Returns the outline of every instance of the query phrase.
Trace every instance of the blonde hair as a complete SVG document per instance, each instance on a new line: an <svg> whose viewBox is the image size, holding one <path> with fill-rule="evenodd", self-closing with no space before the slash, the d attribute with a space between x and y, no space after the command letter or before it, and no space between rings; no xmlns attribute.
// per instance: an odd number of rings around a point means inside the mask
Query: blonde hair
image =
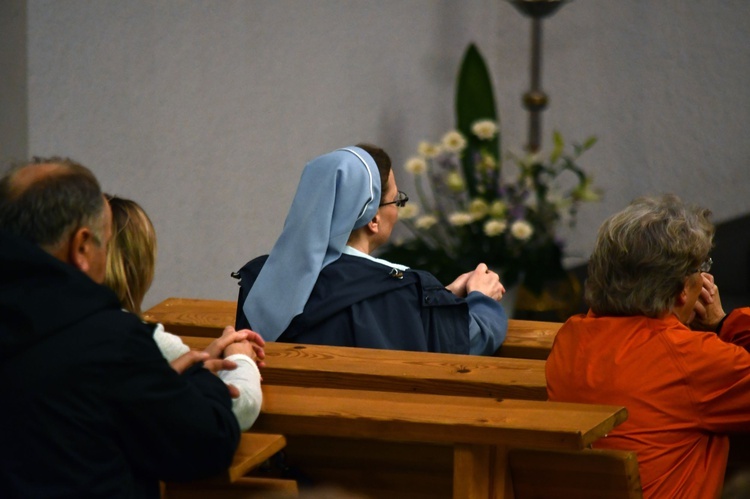
<svg viewBox="0 0 750 499"><path fill-rule="evenodd" d="M156 234L152 223L145 211L134 201L107 195L112 212L112 237L108 251L105 280L104 284L109 287L116 293L124 308L140 316L142 312L141 305L154 277L157 249Z"/></svg>

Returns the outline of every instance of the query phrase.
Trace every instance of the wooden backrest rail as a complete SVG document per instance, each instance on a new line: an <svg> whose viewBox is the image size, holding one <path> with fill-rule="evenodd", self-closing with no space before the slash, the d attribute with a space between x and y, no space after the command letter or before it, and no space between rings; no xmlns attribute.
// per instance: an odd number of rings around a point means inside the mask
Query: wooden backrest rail
<svg viewBox="0 0 750 499"><path fill-rule="evenodd" d="M540 400L547 400L544 361L540 360L471 356L467 355L398 351L343 347L281 343L266 343L266 365L262 370L264 384L418 393ZM203 349L213 339L202 337L181 337L190 348Z"/></svg>
<svg viewBox="0 0 750 499"><path fill-rule="evenodd" d="M168 298L145 312L144 317L147 321L163 323L167 331L183 336L195 336L218 337L225 326L235 324L236 302L217 300L181 298ZM529 321L510 319L505 344L496 352L497 356L520 358L546 359L553 343L555 334L562 324L553 322Z"/></svg>

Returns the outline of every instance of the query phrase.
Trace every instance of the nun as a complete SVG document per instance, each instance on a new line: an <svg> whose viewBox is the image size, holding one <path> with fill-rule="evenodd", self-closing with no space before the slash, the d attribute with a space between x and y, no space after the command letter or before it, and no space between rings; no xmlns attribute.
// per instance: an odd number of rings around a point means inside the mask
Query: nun
<svg viewBox="0 0 750 499"><path fill-rule="evenodd" d="M269 254L253 259L233 275L240 278L236 328L252 328L267 341L483 355L491 355L502 345L507 329L507 315L499 302L505 290L496 274L483 263L445 287L432 274L370 256L376 249L387 242L398 217L398 209L406 204L408 197L397 187L389 156L380 148L367 144L359 144L325 154L310 161L305 167L281 234Z"/></svg>

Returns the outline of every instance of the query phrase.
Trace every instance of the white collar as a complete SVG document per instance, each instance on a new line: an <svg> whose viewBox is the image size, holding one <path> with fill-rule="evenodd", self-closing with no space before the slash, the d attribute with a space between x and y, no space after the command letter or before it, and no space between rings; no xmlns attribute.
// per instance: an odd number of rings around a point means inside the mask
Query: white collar
<svg viewBox="0 0 750 499"><path fill-rule="evenodd" d="M386 260L373 257L370 255L354 248L348 245L346 245L341 252L349 255L368 259L377 263L393 268L404 271L410 267L390 262Z"/></svg>

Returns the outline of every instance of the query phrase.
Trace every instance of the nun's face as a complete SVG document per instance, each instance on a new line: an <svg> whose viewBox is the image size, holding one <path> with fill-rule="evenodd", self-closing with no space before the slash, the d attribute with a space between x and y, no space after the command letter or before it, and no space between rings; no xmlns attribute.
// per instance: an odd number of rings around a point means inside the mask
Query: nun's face
<svg viewBox="0 0 750 499"><path fill-rule="evenodd" d="M396 204L390 203L379 207L378 213L380 217L380 230L379 234L380 244L386 243L390 237L393 227L398 219L398 208ZM395 201L399 194L393 171L391 169L388 180L388 186L386 194L381 198L383 202Z"/></svg>

